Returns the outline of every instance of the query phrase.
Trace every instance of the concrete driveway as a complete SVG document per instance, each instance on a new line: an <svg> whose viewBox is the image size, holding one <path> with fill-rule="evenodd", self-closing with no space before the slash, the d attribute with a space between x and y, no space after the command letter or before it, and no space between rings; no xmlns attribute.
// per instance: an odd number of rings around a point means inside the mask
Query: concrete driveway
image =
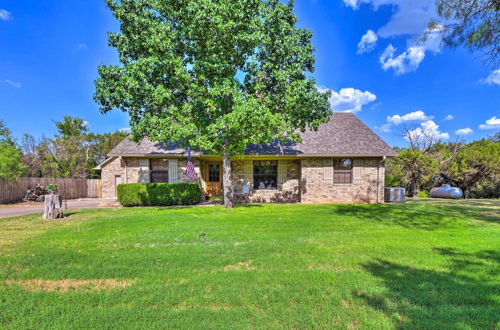
<svg viewBox="0 0 500 330"><path fill-rule="evenodd" d="M27 205L23 203L18 204L6 205L0 205L0 218L10 217L38 213L44 213L44 207L42 203L35 205ZM117 205L116 199L78 199L76 200L69 200L65 203L63 203L63 209L66 210L66 204L68 210L74 209L95 208L101 208L112 207Z"/></svg>

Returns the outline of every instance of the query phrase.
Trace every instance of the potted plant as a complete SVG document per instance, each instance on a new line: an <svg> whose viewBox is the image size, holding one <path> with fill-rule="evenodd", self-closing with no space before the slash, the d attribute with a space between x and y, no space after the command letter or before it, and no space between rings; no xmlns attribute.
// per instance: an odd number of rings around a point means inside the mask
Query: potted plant
<svg viewBox="0 0 500 330"><path fill-rule="evenodd" d="M47 186L47 191L51 194L56 194L58 190L58 184L50 184L48 185Z"/></svg>

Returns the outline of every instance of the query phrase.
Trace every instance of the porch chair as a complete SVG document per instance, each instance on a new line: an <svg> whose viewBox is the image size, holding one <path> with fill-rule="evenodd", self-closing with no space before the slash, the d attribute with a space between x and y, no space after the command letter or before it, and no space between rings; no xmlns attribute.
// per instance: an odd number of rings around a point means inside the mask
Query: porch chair
<svg viewBox="0 0 500 330"><path fill-rule="evenodd" d="M250 202L249 198L250 190L250 186L246 185L245 184L242 188L241 192L233 192L233 198L235 202L243 202L248 203Z"/></svg>

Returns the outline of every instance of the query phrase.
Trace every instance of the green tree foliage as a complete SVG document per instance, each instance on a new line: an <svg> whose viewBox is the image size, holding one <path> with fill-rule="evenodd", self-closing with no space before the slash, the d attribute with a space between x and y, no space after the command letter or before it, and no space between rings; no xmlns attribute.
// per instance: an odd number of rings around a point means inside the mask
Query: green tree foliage
<svg viewBox="0 0 500 330"><path fill-rule="evenodd" d="M297 130L314 129L327 120L330 113L328 93L320 94L310 74L314 68L313 50L310 31L296 27L297 18L293 13L293 2L284 3L278 0L238 0L228 1L206 0L134 0L122 1L106 0L107 4L120 24L120 33L109 33L109 45L117 49L121 65L100 66L96 86L95 99L104 113L115 108L130 114L132 133L135 141L145 137L161 142L178 141L181 145L223 155L225 207L232 207L230 156L242 153L250 143L267 143L274 139L299 141Z"/></svg>
<svg viewBox="0 0 500 330"><path fill-rule="evenodd" d="M2 120L0 120L0 178L15 179L23 174L25 166L22 164L21 159L22 153L12 136L10 131Z"/></svg>
<svg viewBox="0 0 500 330"><path fill-rule="evenodd" d="M411 197L418 197L419 189L431 178L438 173L438 164L436 160L424 151L408 148L399 152L398 156L391 160L390 165L388 168L388 177L395 181L398 179L408 190L408 195Z"/></svg>
<svg viewBox="0 0 500 330"><path fill-rule="evenodd" d="M483 52L489 62L495 67L500 63L500 1L496 0L436 0L438 14L445 20L444 24L433 21L430 26L443 25L445 30L445 36L444 40L446 44L453 47L461 45L465 46L472 50L479 50Z"/></svg>
<svg viewBox="0 0 500 330"><path fill-rule="evenodd" d="M497 135L491 138L467 143L435 143L426 151L410 148L397 149L398 156L387 161L386 180L386 186L402 186L408 189L409 196L414 197L418 195L418 190L427 190L445 183L460 187L464 192L464 197L487 198L500 198L500 142Z"/></svg>
<svg viewBox="0 0 500 330"><path fill-rule="evenodd" d="M478 189L480 184L484 187L490 185L487 183L492 183L497 186L500 179L500 142L495 142L491 139L484 139L462 145L457 151L450 156L450 160L441 169L440 175L444 182L460 187L464 191L465 197L470 197L473 191ZM497 193L500 195L500 191Z"/></svg>
<svg viewBox="0 0 500 330"><path fill-rule="evenodd" d="M54 122L57 128L60 136L65 137L70 137L81 136L85 134L88 130L87 123L83 119L75 117L69 116L64 116L62 121L58 122Z"/></svg>
<svg viewBox="0 0 500 330"><path fill-rule="evenodd" d="M54 122L59 132L51 139L43 138L39 140L30 135L25 134L22 141L23 151L22 161L26 166L26 175L34 177L90 178L98 178L99 174L93 168L104 160L107 153L126 137L127 134L122 132L107 133L101 134L89 133L86 123L83 119L69 116L65 116L62 121Z"/></svg>

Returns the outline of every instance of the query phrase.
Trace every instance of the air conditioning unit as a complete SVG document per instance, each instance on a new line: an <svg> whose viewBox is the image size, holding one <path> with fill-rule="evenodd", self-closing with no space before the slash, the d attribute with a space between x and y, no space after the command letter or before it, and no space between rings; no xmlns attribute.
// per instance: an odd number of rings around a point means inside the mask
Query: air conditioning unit
<svg viewBox="0 0 500 330"><path fill-rule="evenodd" d="M384 190L385 199L384 197L385 202L392 203L400 203L405 202L405 188L393 187L386 187Z"/></svg>

